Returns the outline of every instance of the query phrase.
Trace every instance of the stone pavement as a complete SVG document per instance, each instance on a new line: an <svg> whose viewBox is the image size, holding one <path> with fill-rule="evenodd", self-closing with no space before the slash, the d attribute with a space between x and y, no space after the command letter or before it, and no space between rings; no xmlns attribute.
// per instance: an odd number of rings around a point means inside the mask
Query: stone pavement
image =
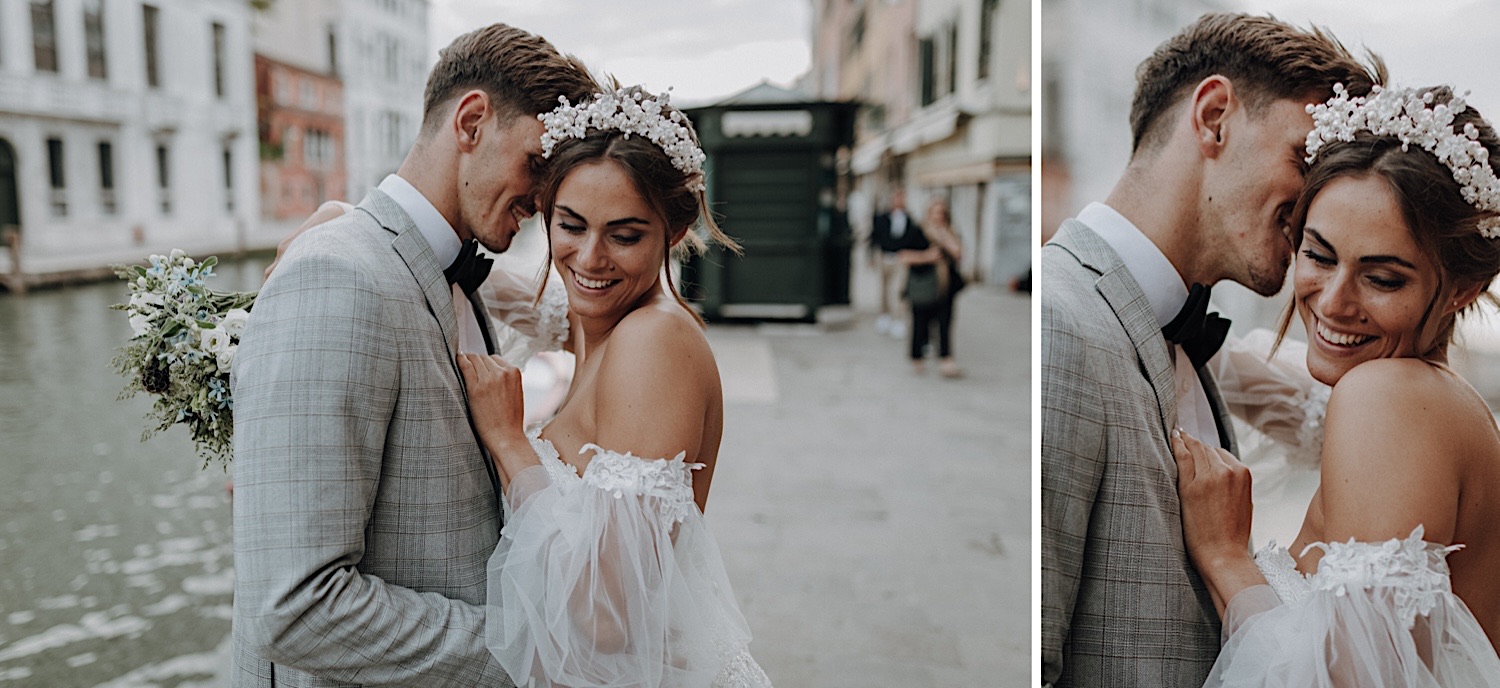
<svg viewBox="0 0 1500 688"><path fill-rule="evenodd" d="M955 354L968 375L959 381L913 373L905 358L906 342L875 334L872 315L862 315L842 331L789 325L713 326L708 330L725 382L726 428L707 512L755 639L751 650L778 686L830 688L896 686L1012 686L1030 681L1030 299L977 285L961 294L955 322Z"/></svg>

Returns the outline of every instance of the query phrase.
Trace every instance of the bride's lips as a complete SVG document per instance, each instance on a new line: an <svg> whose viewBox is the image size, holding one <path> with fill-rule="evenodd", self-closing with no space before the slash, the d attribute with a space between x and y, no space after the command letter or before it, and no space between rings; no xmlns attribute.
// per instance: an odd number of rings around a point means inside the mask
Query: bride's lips
<svg viewBox="0 0 1500 688"><path fill-rule="evenodd" d="M588 278L576 272L572 272L572 280L574 285L585 293L591 293L595 294L607 292L611 287L620 282L620 280L594 279Z"/></svg>
<svg viewBox="0 0 1500 688"><path fill-rule="evenodd" d="M1328 326L1320 319L1314 316L1315 336L1320 343L1337 351L1351 351L1361 348L1378 339L1377 335L1360 334L1338 331Z"/></svg>

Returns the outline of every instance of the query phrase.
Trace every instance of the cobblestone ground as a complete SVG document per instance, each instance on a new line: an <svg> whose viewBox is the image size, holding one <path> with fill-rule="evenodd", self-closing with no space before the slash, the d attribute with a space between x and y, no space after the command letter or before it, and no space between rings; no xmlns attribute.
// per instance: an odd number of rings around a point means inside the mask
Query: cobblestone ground
<svg viewBox="0 0 1500 688"><path fill-rule="evenodd" d="M1030 523L1029 300L988 288L964 291L958 304L955 351L967 374L960 381L913 373L905 359L906 343L876 334L868 318L843 331L771 326L714 329L711 338L726 380L726 431L708 511L755 639L751 649L778 686L1023 686L1030 678Z"/></svg>

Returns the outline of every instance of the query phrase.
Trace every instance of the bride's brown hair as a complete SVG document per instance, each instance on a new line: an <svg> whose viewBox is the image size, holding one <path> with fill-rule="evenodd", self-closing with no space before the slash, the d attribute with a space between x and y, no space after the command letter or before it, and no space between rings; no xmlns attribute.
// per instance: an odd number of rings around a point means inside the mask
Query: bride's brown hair
<svg viewBox="0 0 1500 688"><path fill-rule="evenodd" d="M1291 216L1291 225L1300 242L1311 202L1323 188L1338 178L1378 178L1386 183L1395 198L1405 224L1420 252L1437 267L1438 285L1418 325L1417 333L1424 332L1438 306L1438 298L1451 287L1465 288L1479 286L1483 294L1500 272L1500 239L1487 239L1478 230L1479 222L1497 214L1480 210L1464 199L1463 193L1451 170L1419 145L1406 146L1395 136L1379 136L1360 130L1352 141L1327 143L1313 162ZM1478 141L1489 151L1490 161L1500 161L1500 137L1472 106L1455 116L1453 127L1459 133L1470 123L1478 130ZM1430 343L1419 343L1418 357L1426 359L1444 353L1452 339L1458 314L1474 307L1472 303L1457 313L1443 317ZM1282 313L1276 342L1284 337L1296 308L1295 296ZM1432 93L1433 105L1449 103L1454 93L1445 85L1422 90ZM1493 303L1499 303L1492 294L1484 296Z"/></svg>

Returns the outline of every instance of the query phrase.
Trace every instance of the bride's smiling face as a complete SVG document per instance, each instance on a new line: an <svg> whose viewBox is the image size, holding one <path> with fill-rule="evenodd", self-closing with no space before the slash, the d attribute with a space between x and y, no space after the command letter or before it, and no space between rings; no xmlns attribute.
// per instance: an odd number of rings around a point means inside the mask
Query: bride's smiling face
<svg viewBox="0 0 1500 688"><path fill-rule="evenodd" d="M1374 174L1334 179L1315 195L1308 208L1303 237L1294 269L1294 290L1297 308L1308 336L1308 368L1314 378L1331 386L1357 364L1373 359L1418 356L1420 342L1428 340L1419 333L1424 314L1432 307L1440 279L1436 267L1415 242L1388 183ZM1435 310L1426 327L1432 330L1441 314Z"/></svg>
<svg viewBox="0 0 1500 688"><path fill-rule="evenodd" d="M582 318L619 319L639 304L645 295L661 292L660 277L667 250L667 232L664 221L649 206L623 168L613 161L602 160L581 165L571 170L559 185L548 227L553 264L565 283L571 309Z"/></svg>

